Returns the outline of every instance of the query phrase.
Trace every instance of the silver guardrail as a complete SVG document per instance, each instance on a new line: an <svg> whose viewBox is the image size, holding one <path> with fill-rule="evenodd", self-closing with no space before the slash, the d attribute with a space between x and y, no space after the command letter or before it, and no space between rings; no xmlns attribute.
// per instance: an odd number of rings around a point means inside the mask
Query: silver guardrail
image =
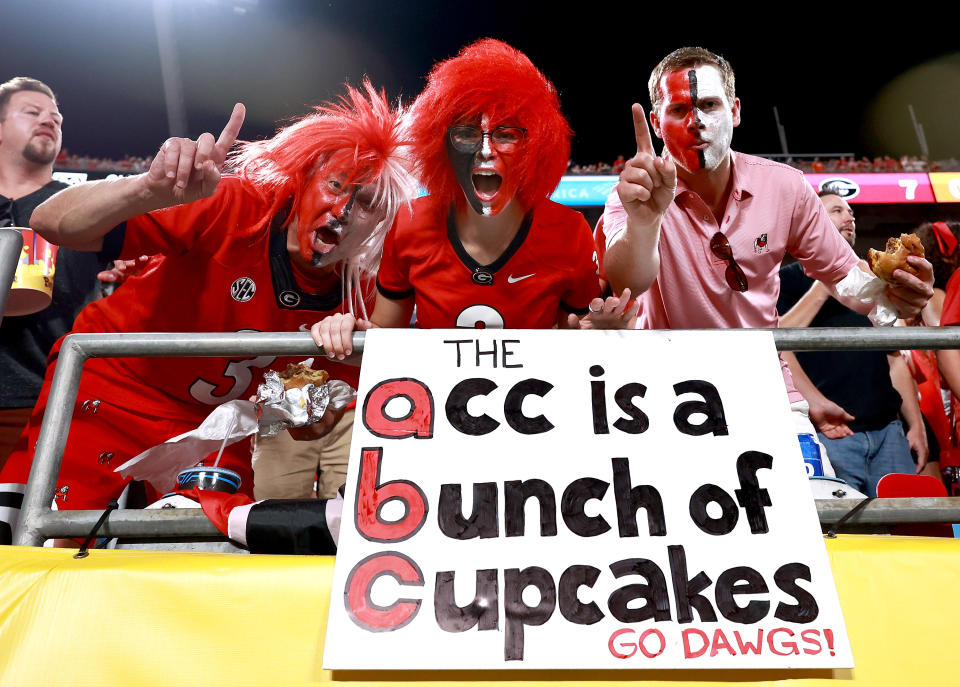
<svg viewBox="0 0 960 687"><path fill-rule="evenodd" d="M11 287L19 260L23 244L22 236L18 230L3 228L0 231L0 322L2 322L4 312Z"/></svg>
<svg viewBox="0 0 960 687"><path fill-rule="evenodd" d="M275 355L280 356L308 356L322 353L307 333L294 332L278 333L164 333L74 334L67 337L61 348L13 543L20 545L40 545L46 538L87 536L102 513L98 510L53 511L51 505L75 403L83 364L91 357L191 357ZM960 348L960 327L900 327L896 328L816 328L771 330L777 349L796 351L825 350L887 350ZM100 536L139 538L217 538L219 533L199 509L114 510L99 530ZM846 521L852 525L880 525L896 523L960 522L960 497L936 498L878 499ZM818 513L822 525L833 525L858 504L859 499L817 500ZM363 352L364 332L354 332L354 352Z"/></svg>

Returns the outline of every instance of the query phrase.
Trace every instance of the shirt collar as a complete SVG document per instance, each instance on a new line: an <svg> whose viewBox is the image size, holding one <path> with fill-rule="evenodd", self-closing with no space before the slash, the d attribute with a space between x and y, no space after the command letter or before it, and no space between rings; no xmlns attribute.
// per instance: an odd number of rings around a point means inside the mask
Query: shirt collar
<svg viewBox="0 0 960 687"><path fill-rule="evenodd" d="M734 150L730 150L731 167L732 187L731 194L736 201L740 201L745 197L751 197L753 194L749 187L748 181L745 177L742 163L738 163L738 157ZM682 180L678 178L677 183L676 197L686 193L694 193L685 184Z"/></svg>
<svg viewBox="0 0 960 687"><path fill-rule="evenodd" d="M749 187L749 179L746 178L742 162L738 162L738 155L732 150L730 150L732 182L732 194L735 200L739 201L745 196L752 196L753 194Z"/></svg>

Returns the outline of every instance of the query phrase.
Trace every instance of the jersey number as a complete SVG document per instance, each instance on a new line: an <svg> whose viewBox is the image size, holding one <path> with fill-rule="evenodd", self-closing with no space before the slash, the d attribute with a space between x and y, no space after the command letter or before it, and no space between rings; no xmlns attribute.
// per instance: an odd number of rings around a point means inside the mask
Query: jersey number
<svg viewBox="0 0 960 687"><path fill-rule="evenodd" d="M267 367L276 360L276 356L260 356L258 357L229 362L222 374L224 378L233 379L232 386L222 395L215 394L218 385L209 382L201 378L195 380L189 390L190 396L198 402L210 405L215 405L234 400L242 396L253 380L253 369L261 369ZM256 330L239 330L243 331L258 331Z"/></svg>

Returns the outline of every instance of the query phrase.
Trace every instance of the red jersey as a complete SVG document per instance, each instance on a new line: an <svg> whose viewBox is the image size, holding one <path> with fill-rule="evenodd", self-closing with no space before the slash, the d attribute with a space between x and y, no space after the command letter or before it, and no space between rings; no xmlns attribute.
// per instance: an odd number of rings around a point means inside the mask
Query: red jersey
<svg viewBox="0 0 960 687"><path fill-rule="evenodd" d="M947 283L945 290L945 294L940 321L940 326L960 325L960 270L953 273Z"/></svg>
<svg viewBox="0 0 960 687"><path fill-rule="evenodd" d="M315 295L301 290L293 276L286 246L285 216L277 216L266 226L267 203L233 176L222 179L213 197L146 214L127 221L122 256L157 255L144 272L130 279L110 297L92 303L81 312L74 325L74 332L177 332L306 331L312 323L330 314L346 311L339 283L327 294ZM201 418L220 402L249 397L262 380L263 367L281 367L294 358L279 361L270 355L240 359L214 358L105 358L92 371L100 383L135 391L152 411L166 417L197 413ZM359 367L335 363L319 355L314 366L326 368L332 377L357 386Z"/></svg>
<svg viewBox="0 0 960 687"><path fill-rule="evenodd" d="M590 301L599 295L598 267L590 228L580 213L545 199L537 203L526 216L514 240L496 261L488 265L480 265L467 253L456 234L451 207L427 195L413 202L413 214L401 212L386 238L377 280L378 291L391 300L415 296L418 328L490 327L519 329L553 327L560 309L577 314L585 314Z"/></svg>

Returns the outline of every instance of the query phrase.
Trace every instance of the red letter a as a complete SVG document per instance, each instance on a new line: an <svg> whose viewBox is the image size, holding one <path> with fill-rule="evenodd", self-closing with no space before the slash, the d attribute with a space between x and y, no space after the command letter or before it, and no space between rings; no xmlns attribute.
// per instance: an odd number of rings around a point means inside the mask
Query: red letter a
<svg viewBox="0 0 960 687"><path fill-rule="evenodd" d="M379 437L391 439L400 439L412 436L419 438L431 438L433 427L433 401L431 391L421 382L411 378L399 378L382 381L370 390L363 403L362 419L365 426L371 433ZM406 399L410 406L408 413L402 417L391 417L385 412L386 404L397 398Z"/></svg>

